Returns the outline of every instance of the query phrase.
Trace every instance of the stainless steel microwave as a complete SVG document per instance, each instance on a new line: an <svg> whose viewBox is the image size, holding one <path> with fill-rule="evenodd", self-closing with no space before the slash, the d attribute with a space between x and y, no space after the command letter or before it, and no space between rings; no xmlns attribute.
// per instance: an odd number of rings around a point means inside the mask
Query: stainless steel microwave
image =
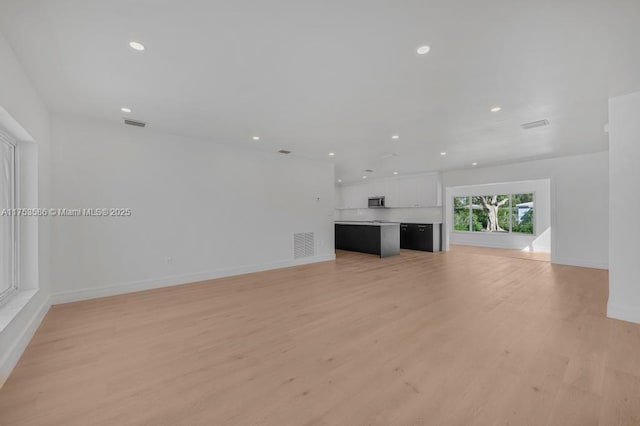
<svg viewBox="0 0 640 426"><path fill-rule="evenodd" d="M383 196L377 196L373 197L369 197L368 200L368 207L371 208L385 208L385 197Z"/></svg>

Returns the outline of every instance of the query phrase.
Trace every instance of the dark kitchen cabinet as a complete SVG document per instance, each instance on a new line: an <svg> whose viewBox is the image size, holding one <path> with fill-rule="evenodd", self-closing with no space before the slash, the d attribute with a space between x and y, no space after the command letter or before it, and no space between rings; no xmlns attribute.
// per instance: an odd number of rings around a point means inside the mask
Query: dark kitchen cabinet
<svg viewBox="0 0 640 426"><path fill-rule="evenodd" d="M398 223L381 225L373 224L369 225L361 224L359 225L353 224L335 223L335 247L336 249L353 251L378 255L381 257L386 257L400 254L399 227Z"/></svg>
<svg viewBox="0 0 640 426"><path fill-rule="evenodd" d="M372 254L380 254L381 248L380 229L379 227L360 225L343 225L335 224L335 248L339 249Z"/></svg>
<svg viewBox="0 0 640 426"><path fill-rule="evenodd" d="M407 249L434 252L440 251L440 236L441 224L425 224L403 223L400 226L400 245L402 249Z"/></svg>
<svg viewBox="0 0 640 426"><path fill-rule="evenodd" d="M410 224L406 224L402 223L400 226L400 245L401 249L411 249L413 246L413 233L411 228L410 230Z"/></svg>

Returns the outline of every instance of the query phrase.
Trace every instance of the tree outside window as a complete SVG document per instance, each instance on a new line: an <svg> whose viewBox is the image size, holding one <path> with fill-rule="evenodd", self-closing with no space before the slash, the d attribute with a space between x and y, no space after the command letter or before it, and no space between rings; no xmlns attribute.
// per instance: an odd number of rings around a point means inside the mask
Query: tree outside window
<svg viewBox="0 0 640 426"><path fill-rule="evenodd" d="M454 197L453 226L455 231L470 232L505 233L515 233L534 234L534 194L529 192L524 194L512 194Z"/></svg>

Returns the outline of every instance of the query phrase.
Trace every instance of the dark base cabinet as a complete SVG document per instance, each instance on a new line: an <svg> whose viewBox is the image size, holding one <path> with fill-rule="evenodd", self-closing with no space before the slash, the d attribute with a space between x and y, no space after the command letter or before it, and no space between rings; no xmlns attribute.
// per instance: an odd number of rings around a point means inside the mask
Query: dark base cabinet
<svg viewBox="0 0 640 426"><path fill-rule="evenodd" d="M441 251L441 224L414 224L402 223L400 226L400 247L403 249L420 250L422 251L437 252Z"/></svg>
<svg viewBox="0 0 640 426"><path fill-rule="evenodd" d="M339 224L335 224L335 248L338 249L379 255L381 257L386 257L400 254L399 231L399 227L396 222L395 226L378 226Z"/></svg>

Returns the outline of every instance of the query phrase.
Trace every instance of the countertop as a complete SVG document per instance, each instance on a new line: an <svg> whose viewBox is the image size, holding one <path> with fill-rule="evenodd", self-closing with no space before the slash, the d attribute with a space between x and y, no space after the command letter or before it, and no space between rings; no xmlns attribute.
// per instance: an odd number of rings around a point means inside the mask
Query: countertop
<svg viewBox="0 0 640 426"><path fill-rule="evenodd" d="M406 224L431 224L438 225L443 223L440 221L425 221L413 220L409 220L407 221L402 221L399 223Z"/></svg>
<svg viewBox="0 0 640 426"><path fill-rule="evenodd" d="M365 221L335 221L335 224L342 225L357 225L378 226L399 226L401 222L385 222Z"/></svg>
<svg viewBox="0 0 640 426"><path fill-rule="evenodd" d="M429 221L420 221L412 220L410 221L395 222L390 222L385 221L381 222L375 221L335 221L335 224L343 224L364 225L374 226L381 225L391 225L410 224L435 224L437 225L443 222Z"/></svg>

